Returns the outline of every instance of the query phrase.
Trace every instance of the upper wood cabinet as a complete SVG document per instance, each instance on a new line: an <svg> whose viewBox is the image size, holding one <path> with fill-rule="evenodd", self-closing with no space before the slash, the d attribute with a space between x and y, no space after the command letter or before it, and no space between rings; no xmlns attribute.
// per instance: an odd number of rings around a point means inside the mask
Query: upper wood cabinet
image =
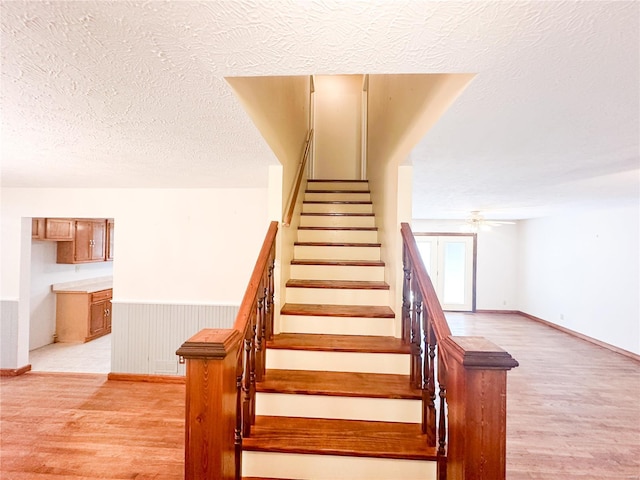
<svg viewBox="0 0 640 480"><path fill-rule="evenodd" d="M109 219L73 219L73 237L71 241L59 241L57 247L57 263L70 264L94 262L104 261L113 259L113 222L109 228L108 225ZM111 229L111 235L108 235L109 229ZM110 242L112 247L107 248Z"/></svg>
<svg viewBox="0 0 640 480"><path fill-rule="evenodd" d="M114 219L107 219L106 242L106 260L109 261L113 260L114 244Z"/></svg>
<svg viewBox="0 0 640 480"><path fill-rule="evenodd" d="M66 241L73 240L74 236L74 219L54 218L32 218L32 239L58 241Z"/></svg>

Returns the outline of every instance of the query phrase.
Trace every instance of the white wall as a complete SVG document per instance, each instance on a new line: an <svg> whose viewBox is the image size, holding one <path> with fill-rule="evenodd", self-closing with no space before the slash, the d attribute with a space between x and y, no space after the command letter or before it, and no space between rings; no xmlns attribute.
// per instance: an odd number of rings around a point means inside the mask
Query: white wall
<svg viewBox="0 0 640 480"><path fill-rule="evenodd" d="M112 262L102 262L73 265L56 263L57 251L57 242L33 240L31 246L30 318L30 330L29 351L51 343L56 329L55 317L56 301L56 294L51 291L51 284L67 282L112 275L113 267Z"/></svg>
<svg viewBox="0 0 640 480"><path fill-rule="evenodd" d="M487 231L479 231L477 237L477 266L476 289L476 309L481 310L518 310L518 304L517 284L518 260L517 256L518 234L517 225L503 225ZM434 233L461 233L460 227L465 221L441 220L425 220L413 219L412 224L412 229L415 233L419 232Z"/></svg>
<svg viewBox="0 0 640 480"><path fill-rule="evenodd" d="M519 285L519 310L629 351L640 354L640 239L639 235L640 207L637 203L633 205L529 220L520 223L518 252L520 260Z"/></svg>
<svg viewBox="0 0 640 480"><path fill-rule="evenodd" d="M155 304L239 304L245 289L268 225L268 201L266 189L23 189L2 189L1 206L0 301L19 301L18 345L6 344L3 336L2 349L17 350L15 355L3 354L2 358L15 358L15 365L0 365L1 368L18 368L28 364L31 245L28 217L78 217L115 218L117 233L116 259L113 266L114 288L114 302L143 302Z"/></svg>

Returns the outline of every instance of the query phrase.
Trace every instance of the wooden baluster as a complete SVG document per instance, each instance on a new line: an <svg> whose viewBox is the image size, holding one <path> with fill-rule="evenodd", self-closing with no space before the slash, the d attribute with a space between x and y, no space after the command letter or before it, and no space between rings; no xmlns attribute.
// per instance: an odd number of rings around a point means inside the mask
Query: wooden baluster
<svg viewBox="0 0 640 480"><path fill-rule="evenodd" d="M256 346L255 342L257 327L257 306L253 317L251 326L252 338L250 354L250 418L250 423L252 426L255 422L255 407L256 385Z"/></svg>
<svg viewBox="0 0 640 480"><path fill-rule="evenodd" d="M275 253L275 246L269 261L268 273L267 312L267 320L265 336L266 340L272 340L274 331L274 298L275 294L274 283L274 275Z"/></svg>
<svg viewBox="0 0 640 480"><path fill-rule="evenodd" d="M403 243L403 269L404 275L403 280L402 303L402 339L404 344L409 344L411 332L410 321L411 293L411 266L409 257L406 248Z"/></svg>
<svg viewBox="0 0 640 480"><path fill-rule="evenodd" d="M266 317L265 312L265 298L266 298L264 285L266 281L264 275L260 287L256 306L257 310L256 315L256 338L255 342L256 347L255 358L255 374L256 382L262 381L264 376L265 346L263 345L263 341L266 327L265 326L265 321Z"/></svg>
<svg viewBox="0 0 640 480"><path fill-rule="evenodd" d="M251 347L250 344L251 340L248 338L244 338L243 361L242 390L242 437L246 438L250 436L250 410L249 406L250 400L250 373L249 360L250 356L249 352Z"/></svg>
<svg viewBox="0 0 640 480"><path fill-rule="evenodd" d="M445 455L446 449L447 430L446 419L446 385L443 379L444 375L442 375L441 370L443 366L440 362L438 366L439 370L438 380L439 382L439 397L440 401L439 408L439 417L438 440L438 455Z"/></svg>
<svg viewBox="0 0 640 480"><path fill-rule="evenodd" d="M411 354L412 358L411 369L411 379L413 388L422 389L423 378L422 359L422 351L421 342L422 336L421 332L422 302L422 297L417 281L412 282L412 292L413 302L411 319Z"/></svg>
<svg viewBox="0 0 640 480"><path fill-rule="evenodd" d="M436 447L437 435L436 411L435 402L436 398L435 389L435 334L431 324L428 309L424 315L424 330L426 334L425 343L426 354L425 355L425 387L423 390L423 433L427 433L427 441L429 446Z"/></svg>
<svg viewBox="0 0 640 480"><path fill-rule="evenodd" d="M237 360L236 375L236 421L234 433L235 459L235 478L237 479L241 478L242 441L242 396L243 362L243 355L240 353Z"/></svg>

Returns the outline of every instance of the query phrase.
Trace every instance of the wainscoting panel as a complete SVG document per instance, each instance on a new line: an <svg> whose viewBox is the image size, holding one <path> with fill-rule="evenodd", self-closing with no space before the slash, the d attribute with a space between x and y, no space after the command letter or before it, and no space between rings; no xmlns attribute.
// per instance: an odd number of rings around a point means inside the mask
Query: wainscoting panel
<svg viewBox="0 0 640 480"><path fill-rule="evenodd" d="M122 303L114 302L113 307L112 332L112 373L121 373L164 375L185 375L184 365L180 365L175 352L183 342L204 328L232 328L239 307L227 305L186 305Z"/></svg>
<svg viewBox="0 0 640 480"><path fill-rule="evenodd" d="M18 313L19 301L3 300L0 303L0 368L7 369L13 369L18 368L17 361L18 329L19 316Z"/></svg>

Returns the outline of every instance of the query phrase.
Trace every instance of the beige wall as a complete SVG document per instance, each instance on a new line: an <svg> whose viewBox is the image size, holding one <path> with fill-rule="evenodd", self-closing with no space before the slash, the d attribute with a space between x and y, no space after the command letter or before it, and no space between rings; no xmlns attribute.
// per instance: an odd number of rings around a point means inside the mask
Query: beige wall
<svg viewBox="0 0 640 480"><path fill-rule="evenodd" d="M314 76L315 92L315 109L314 118L315 148L314 179L360 179L362 124L362 87L363 75L334 75L332 76Z"/></svg>
<svg viewBox="0 0 640 480"><path fill-rule="evenodd" d="M411 168L399 167L408 157L412 149L435 123L473 78L473 74L435 74L431 75L369 75L368 91L367 171L378 224L380 240L383 246L381 259L387 264L386 279L391 288L397 315L401 312L398 307L400 301L402 276L400 222L411 222L411 205L406 199L411 197Z"/></svg>
<svg viewBox="0 0 640 480"><path fill-rule="evenodd" d="M309 128L310 94L310 76L272 76L270 77L227 77L226 79L234 91L250 117L272 150L283 167L282 192L284 210L292 186L303 151Z"/></svg>

